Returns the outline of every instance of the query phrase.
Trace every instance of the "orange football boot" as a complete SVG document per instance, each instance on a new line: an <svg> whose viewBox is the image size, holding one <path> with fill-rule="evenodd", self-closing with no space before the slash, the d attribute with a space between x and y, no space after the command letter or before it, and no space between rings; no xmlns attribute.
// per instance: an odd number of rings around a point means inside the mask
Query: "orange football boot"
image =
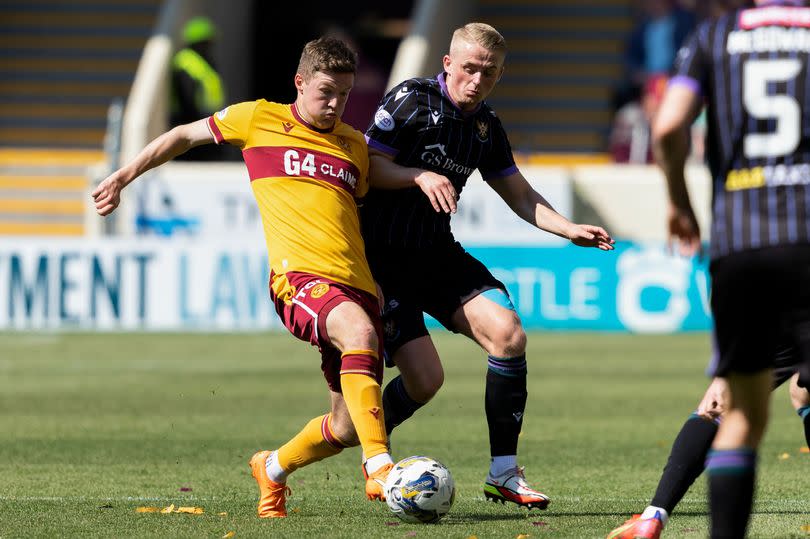
<svg viewBox="0 0 810 539"><path fill-rule="evenodd" d="M615 529L608 534L606 539L659 539L663 528L663 523L657 516L649 519L641 520L639 515L634 515L631 519L627 520L623 525Z"/></svg>
<svg viewBox="0 0 810 539"><path fill-rule="evenodd" d="M252 471L252 475L258 484L260 492L260 498L258 504L258 516L261 518L281 518L287 516L286 505L286 496L291 494L291 490L286 485L286 483L277 483L268 478L266 471L266 461L272 452L268 450L256 452L249 461L249 465Z"/></svg>
<svg viewBox="0 0 810 539"><path fill-rule="evenodd" d="M369 500L376 500L385 501L384 485L389 474L393 467L393 463L389 463L384 465L373 473L369 474L366 480L366 495Z"/></svg>

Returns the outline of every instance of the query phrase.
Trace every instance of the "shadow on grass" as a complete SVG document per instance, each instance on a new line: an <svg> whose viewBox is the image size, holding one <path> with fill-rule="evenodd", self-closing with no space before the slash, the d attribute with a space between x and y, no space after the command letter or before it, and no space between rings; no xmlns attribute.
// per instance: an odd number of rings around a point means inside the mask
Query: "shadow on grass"
<svg viewBox="0 0 810 539"><path fill-rule="evenodd" d="M549 524L553 523L555 517L613 517L617 519L630 518L631 512L619 512L607 511L562 511L510 513L499 514L453 513L445 517L442 522L448 524L466 524L497 521L544 519ZM787 509L758 510L752 511L752 515L792 515L805 514L806 511L799 509ZM709 517L708 511L678 511L672 515L675 519L680 516L687 517Z"/></svg>
<svg viewBox="0 0 810 539"><path fill-rule="evenodd" d="M552 514L544 513L535 513L527 515L523 513L483 514L473 513L453 513L442 519L442 523L454 525L459 525L486 522L503 521L511 521L546 518Z"/></svg>

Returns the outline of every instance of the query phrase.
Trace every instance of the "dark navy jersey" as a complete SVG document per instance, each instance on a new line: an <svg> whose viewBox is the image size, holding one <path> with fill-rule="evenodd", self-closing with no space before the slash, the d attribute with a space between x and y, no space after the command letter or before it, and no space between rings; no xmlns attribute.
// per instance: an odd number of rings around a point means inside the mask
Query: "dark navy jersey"
<svg viewBox="0 0 810 539"><path fill-rule="evenodd" d="M810 9L787 2L775 1L759 7L732 11L723 18L701 24L677 55L673 84L687 84L705 97L708 129L706 147L707 158L713 181L711 252L713 260L734 252L772 246L810 242L810 109L807 62L810 51Z"/></svg>
<svg viewBox="0 0 810 539"><path fill-rule="evenodd" d="M422 168L446 176L460 195L470 175L478 168L485 181L511 175L517 171L508 140L500 121L487 104L483 103L473 112L463 113L448 96L443 74L433 79L412 79L399 84L384 97L372 123L365 134L370 147L393 157L394 162L402 166ZM419 187L393 190L371 189L360 207L363 235L369 247L424 247L448 244L454 242L450 227L450 215L434 210L428 198Z"/></svg>

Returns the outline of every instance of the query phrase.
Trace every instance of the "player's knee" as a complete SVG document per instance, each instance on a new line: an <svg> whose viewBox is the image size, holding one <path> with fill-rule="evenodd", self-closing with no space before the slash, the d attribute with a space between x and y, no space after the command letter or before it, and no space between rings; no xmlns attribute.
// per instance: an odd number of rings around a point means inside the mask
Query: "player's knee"
<svg viewBox="0 0 810 539"><path fill-rule="evenodd" d="M493 352L497 355L504 357L514 357L525 353L527 342L526 334L518 317L514 316L505 317L494 324L490 329L492 341L495 349Z"/></svg>
<svg viewBox="0 0 810 539"><path fill-rule="evenodd" d="M407 390L411 398L417 402L425 404L434 397L442 386L444 381L444 373L440 363L436 368L419 371L419 375L408 385Z"/></svg>
<svg viewBox="0 0 810 539"><path fill-rule="evenodd" d="M350 339L347 339L347 349L372 350L377 350L379 343L376 329L374 327L369 320L356 324Z"/></svg>

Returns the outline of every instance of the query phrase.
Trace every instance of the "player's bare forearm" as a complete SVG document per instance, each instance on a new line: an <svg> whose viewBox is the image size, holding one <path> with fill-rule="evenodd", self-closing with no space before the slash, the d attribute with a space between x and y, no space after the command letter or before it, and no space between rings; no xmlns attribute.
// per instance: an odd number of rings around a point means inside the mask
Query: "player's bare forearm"
<svg viewBox="0 0 810 539"><path fill-rule="evenodd" d="M667 180L669 198L673 205L681 209L692 212L685 181L684 170L689 151L689 127L699 112L701 105L701 98L688 86L676 85L668 88L654 122L652 133L653 139L653 147L656 159L662 169Z"/></svg>
<svg viewBox="0 0 810 539"><path fill-rule="evenodd" d="M683 120L676 123L672 122L664 123L658 122L654 131L654 148L656 159L666 178L669 206L667 219L670 239L669 244L670 250L674 250L674 241L678 244L677 251L684 256L692 256L700 251L700 231L689 196L684 171L689 149L688 134L686 126Z"/></svg>
<svg viewBox="0 0 810 539"><path fill-rule="evenodd" d="M606 251L613 250L615 241L603 228L593 225L574 223L555 211L549 206L537 205L536 214L536 227L569 240L575 245L582 247L594 247Z"/></svg>
<svg viewBox="0 0 810 539"><path fill-rule="evenodd" d="M393 162L391 158L382 154L371 151L369 157L369 181L372 186L379 189L399 189L417 186L416 179L423 170L411 167L405 167Z"/></svg>
<svg viewBox="0 0 810 539"><path fill-rule="evenodd" d="M93 198L97 213L102 216L108 215L116 209L120 202L120 191L145 172L162 164L198 145L214 141L213 137L208 130L205 119L192 123L176 127L153 140L134 158L127 164L113 173L102 181L91 194Z"/></svg>
<svg viewBox="0 0 810 539"><path fill-rule="evenodd" d="M515 212L525 220L540 229L566 239L570 239L570 233L573 223L557 212L543 199L544 204L539 201L535 201L531 206L531 212L528 219L520 213Z"/></svg>
<svg viewBox="0 0 810 539"><path fill-rule="evenodd" d="M566 239L579 246L588 247L594 247L604 250L613 250L614 241L606 231L598 226L578 224L572 222L557 212L547 200L530 185L519 171L509 176L489 181L489 184L515 213L524 220L540 229Z"/></svg>
<svg viewBox="0 0 810 539"><path fill-rule="evenodd" d="M688 133L684 127L674 130L662 133L656 138L654 147L656 159L666 178L668 195L672 204L681 209L690 209L691 205L685 179L685 166L689 150Z"/></svg>
<svg viewBox="0 0 810 539"><path fill-rule="evenodd" d="M370 151L370 169L369 176L371 185L376 188L383 189L398 189L414 187L419 187L428 198L436 212L455 213L457 208L456 203L458 195L451 181L445 176L423 169L411 167L405 167L393 162L390 157L375 151Z"/></svg>

